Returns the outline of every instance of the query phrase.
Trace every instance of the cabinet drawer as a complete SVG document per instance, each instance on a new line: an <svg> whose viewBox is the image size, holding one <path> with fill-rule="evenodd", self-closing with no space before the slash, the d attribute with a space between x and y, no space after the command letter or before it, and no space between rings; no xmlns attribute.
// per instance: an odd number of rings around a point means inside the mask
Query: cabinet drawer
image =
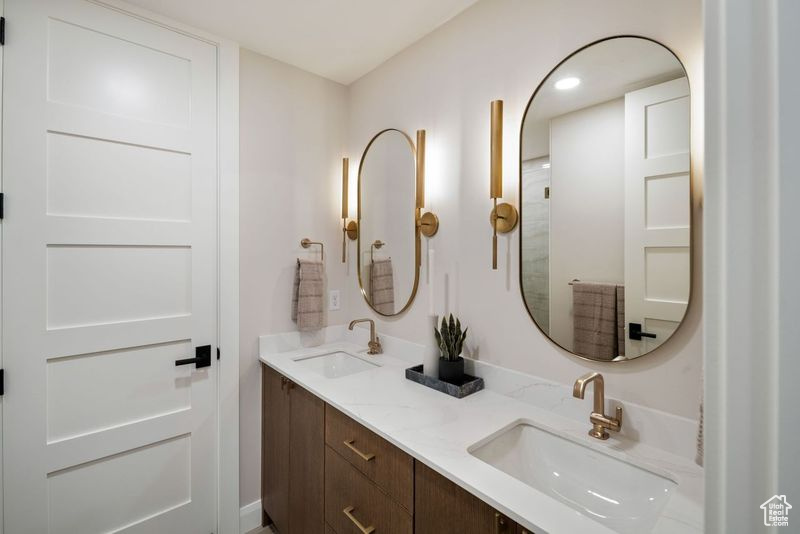
<svg viewBox="0 0 800 534"><path fill-rule="evenodd" d="M463 534L521 534L515 523L496 511L484 502L420 462L416 462L416 489L415 534L441 534L447 532Z"/></svg>
<svg viewBox="0 0 800 534"><path fill-rule="evenodd" d="M413 512L413 478L414 462L412 457L336 409L328 405L326 409L326 427L325 436L326 444L334 450L368 478L381 488L409 512Z"/></svg>
<svg viewBox="0 0 800 534"><path fill-rule="evenodd" d="M326 446L325 507L325 521L337 534L367 534L371 532L383 534L413 534L413 521L411 515L402 507L377 488L369 479L356 469L331 448Z"/></svg>

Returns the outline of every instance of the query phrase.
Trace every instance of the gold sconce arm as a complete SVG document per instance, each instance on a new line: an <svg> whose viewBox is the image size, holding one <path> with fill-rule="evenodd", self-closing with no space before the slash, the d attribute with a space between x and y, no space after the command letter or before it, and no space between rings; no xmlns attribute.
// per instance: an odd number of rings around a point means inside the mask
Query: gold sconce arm
<svg viewBox="0 0 800 534"><path fill-rule="evenodd" d="M509 203L498 203L497 199L503 197L503 168L502 163L503 141L503 100L496 100L491 102L491 143L490 180L490 197L493 201L493 208L490 215L490 222L493 228L492 249L492 269L497 270L497 233L507 233L512 231L516 226L519 219L517 209Z"/></svg>
<svg viewBox="0 0 800 534"><path fill-rule="evenodd" d="M343 222L342 233L343 231L342 244L342 263L346 263L346 239L355 240L358 234L358 225L356 221L347 221L349 214L349 209L348 204L349 198L349 158L343 158L342 163L342 206L341 215Z"/></svg>
<svg viewBox="0 0 800 534"><path fill-rule="evenodd" d="M426 147L426 130L417 130L416 135L416 209L424 209L425 203L425 169Z"/></svg>
<svg viewBox="0 0 800 534"><path fill-rule="evenodd" d="M422 235L429 238L435 236L438 231L439 223L438 217L432 212L423 212L425 205L425 168L426 146L426 130L417 130L416 157L416 225ZM417 256L419 262L420 256L419 250Z"/></svg>
<svg viewBox="0 0 800 534"><path fill-rule="evenodd" d="M342 263L346 263L346 237L347 233L346 226L346 219L343 219L343 227L342 232L343 230L342 245L342 252L341 261Z"/></svg>
<svg viewBox="0 0 800 534"><path fill-rule="evenodd" d="M346 218L343 221L343 225L342 230L343 234L342 251L342 263L346 263L346 239L355 240L358 236L358 226L357 222L352 220L348 222Z"/></svg>
<svg viewBox="0 0 800 534"><path fill-rule="evenodd" d="M425 212L420 215L418 219L418 225L422 234L426 237L433 237L438 231L439 221L437 216L432 212Z"/></svg>

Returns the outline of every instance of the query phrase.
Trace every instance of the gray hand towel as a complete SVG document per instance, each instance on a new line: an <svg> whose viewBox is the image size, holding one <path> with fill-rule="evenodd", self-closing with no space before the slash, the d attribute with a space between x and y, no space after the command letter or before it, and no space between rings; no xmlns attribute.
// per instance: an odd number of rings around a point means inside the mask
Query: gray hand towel
<svg viewBox="0 0 800 534"><path fill-rule="evenodd" d="M322 329L325 325L323 302L324 284L324 266L322 262L298 259L295 273L292 304L292 319L297 325L299 331L312 331Z"/></svg>
<svg viewBox="0 0 800 534"><path fill-rule="evenodd" d="M582 356L609 361L618 356L619 352L618 348L617 285L574 281L573 286L573 320L574 352Z"/></svg>
<svg viewBox="0 0 800 534"><path fill-rule="evenodd" d="M626 344L625 339L625 289L623 285L616 285L616 298L617 342L618 345L617 354L624 357Z"/></svg>
<svg viewBox="0 0 800 534"><path fill-rule="evenodd" d="M370 301L374 309L380 313L387 315L394 315L394 292L393 269L391 258L373 261L371 265L370 276Z"/></svg>

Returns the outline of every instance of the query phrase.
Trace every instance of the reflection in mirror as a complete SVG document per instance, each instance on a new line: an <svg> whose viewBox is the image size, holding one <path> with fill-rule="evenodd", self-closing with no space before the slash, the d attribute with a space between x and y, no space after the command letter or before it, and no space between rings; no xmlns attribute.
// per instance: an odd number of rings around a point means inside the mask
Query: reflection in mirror
<svg viewBox="0 0 800 534"><path fill-rule="evenodd" d="M359 202L358 272L362 293L368 304L381 315L394 315L402 311L411 303L417 287L419 270L415 255L417 234L415 217L416 195L416 161L414 144L406 134L398 130L388 129L375 136L366 148L361 161L358 180Z"/></svg>
<svg viewBox="0 0 800 534"><path fill-rule="evenodd" d="M521 289L530 315L541 330L557 344L579 356L595 360L622 361L636 358L655 349L672 335L682 320L689 301L691 265L690 102L688 80L680 61L666 47L645 38L623 37L602 40L573 54L553 70L534 93L523 120L521 146Z"/></svg>

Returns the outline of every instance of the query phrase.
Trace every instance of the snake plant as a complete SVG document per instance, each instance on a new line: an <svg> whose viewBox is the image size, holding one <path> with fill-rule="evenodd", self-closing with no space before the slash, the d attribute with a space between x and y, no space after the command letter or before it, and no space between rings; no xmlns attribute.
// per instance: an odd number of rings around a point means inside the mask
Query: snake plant
<svg viewBox="0 0 800 534"><path fill-rule="evenodd" d="M440 329L434 329L436 338L440 351L442 359L449 361L456 361L460 356L467 334L468 328L465 328L462 333L460 320L456 319L451 313L449 319L443 316Z"/></svg>

